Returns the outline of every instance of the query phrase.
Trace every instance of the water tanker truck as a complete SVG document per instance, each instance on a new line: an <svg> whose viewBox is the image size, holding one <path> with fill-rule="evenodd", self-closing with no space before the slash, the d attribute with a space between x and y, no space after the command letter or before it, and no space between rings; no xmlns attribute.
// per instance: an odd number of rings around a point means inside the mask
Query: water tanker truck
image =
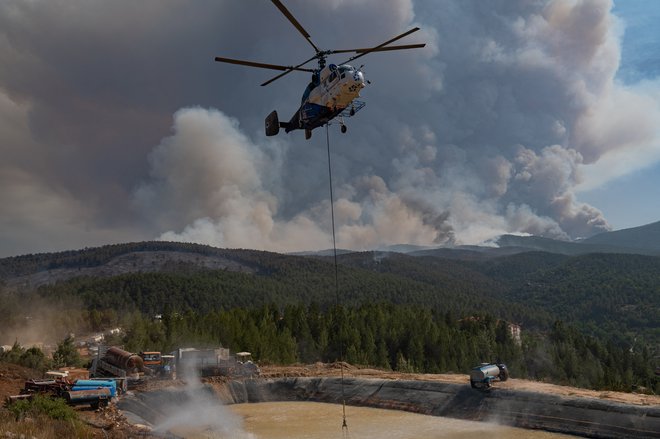
<svg viewBox="0 0 660 439"><path fill-rule="evenodd" d="M92 408L96 409L107 406L109 401L112 397L110 388L106 387L99 387L97 388L88 388L81 390L72 390L63 392L63 395L69 405L89 404Z"/></svg>
<svg viewBox="0 0 660 439"><path fill-rule="evenodd" d="M483 363L482 365L472 369L470 373L470 384L472 388L484 390L488 389L492 386L492 382L497 380L501 381L505 381L509 378L509 373L506 365L502 363Z"/></svg>

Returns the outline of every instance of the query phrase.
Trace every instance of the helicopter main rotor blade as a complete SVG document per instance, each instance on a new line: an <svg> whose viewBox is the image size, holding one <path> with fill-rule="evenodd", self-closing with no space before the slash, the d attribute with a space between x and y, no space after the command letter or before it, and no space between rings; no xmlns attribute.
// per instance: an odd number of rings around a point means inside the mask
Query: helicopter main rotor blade
<svg viewBox="0 0 660 439"><path fill-rule="evenodd" d="M328 51L332 54L341 53L352 53L352 52L356 53L371 52L386 51L401 50L410 49L421 48L425 47L426 43L421 43L419 44L402 45L394 46L390 46L378 48L368 48L354 49L334 50Z"/></svg>
<svg viewBox="0 0 660 439"><path fill-rule="evenodd" d="M315 50L316 52L320 52L320 49L311 41L311 37L309 34L295 18L281 2L280 0L271 0L273 4L277 7L305 38Z"/></svg>
<svg viewBox="0 0 660 439"><path fill-rule="evenodd" d="M314 55L314 56L300 64L296 66L291 67L287 69L282 73L261 84L261 86L265 86L295 70L299 70L303 71L314 72L314 70L310 69L301 69L300 67L317 58L318 58L318 55Z"/></svg>
<svg viewBox="0 0 660 439"><path fill-rule="evenodd" d="M215 61L246 66L277 70L286 71L291 71L295 70L308 72L312 72L315 70L304 68L299 68L302 64L299 66L285 66L247 61L228 58L219 57L215 57Z"/></svg>
<svg viewBox="0 0 660 439"><path fill-rule="evenodd" d="M389 40L377 46L367 49L363 52L361 52L357 55L350 58L346 61L340 64L345 64L358 58L370 53L378 50L389 44L402 38L421 29L416 27L412 29Z"/></svg>

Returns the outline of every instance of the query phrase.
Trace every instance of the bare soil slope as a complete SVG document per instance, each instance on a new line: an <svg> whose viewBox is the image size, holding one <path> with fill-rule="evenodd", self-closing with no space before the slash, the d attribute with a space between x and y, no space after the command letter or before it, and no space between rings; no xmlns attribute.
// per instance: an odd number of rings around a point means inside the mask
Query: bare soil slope
<svg viewBox="0 0 660 439"><path fill-rule="evenodd" d="M41 376L37 371L10 363L0 362L0 404L4 403L6 398L11 395L17 395L24 386L26 380L36 378L40 378Z"/></svg>

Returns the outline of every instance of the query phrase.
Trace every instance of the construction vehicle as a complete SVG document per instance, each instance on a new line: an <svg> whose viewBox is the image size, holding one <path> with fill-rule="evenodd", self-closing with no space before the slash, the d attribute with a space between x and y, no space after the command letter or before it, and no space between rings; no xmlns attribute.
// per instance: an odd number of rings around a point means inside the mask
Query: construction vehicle
<svg viewBox="0 0 660 439"><path fill-rule="evenodd" d="M144 366L150 369L155 372L156 372L161 368L162 364L162 357L160 352L154 351L150 351L148 352L140 352L139 355L143 360Z"/></svg>
<svg viewBox="0 0 660 439"><path fill-rule="evenodd" d="M506 381L509 377L508 367L503 363L482 363L482 365L474 368L470 371L470 386L475 389L485 390L490 389L494 381Z"/></svg>
<svg viewBox="0 0 660 439"><path fill-rule="evenodd" d="M250 377L250 378L254 377L259 376L260 372L259 367L252 361L251 352L239 352L235 354L237 362L235 370L235 374L239 376Z"/></svg>
<svg viewBox="0 0 660 439"><path fill-rule="evenodd" d="M127 372L144 372L144 361L140 356L133 354L117 347L109 347L107 350L103 359L107 362Z"/></svg>
<svg viewBox="0 0 660 439"><path fill-rule="evenodd" d="M168 379L175 379L175 369L174 365L175 355L166 355L156 351L151 351L149 352L140 352L139 355L143 360L144 367L150 370L153 376Z"/></svg>
<svg viewBox="0 0 660 439"><path fill-rule="evenodd" d="M93 377L114 377L140 379L140 373L145 373L144 361L139 355L133 354L117 347L110 347L100 346L96 358L93 359L89 374Z"/></svg>

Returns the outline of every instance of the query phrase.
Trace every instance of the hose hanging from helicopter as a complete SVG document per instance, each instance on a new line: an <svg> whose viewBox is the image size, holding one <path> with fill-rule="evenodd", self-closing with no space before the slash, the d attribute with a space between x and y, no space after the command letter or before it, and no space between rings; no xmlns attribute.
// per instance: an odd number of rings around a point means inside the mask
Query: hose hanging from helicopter
<svg viewBox="0 0 660 439"><path fill-rule="evenodd" d="M333 243L335 289L336 307L339 312L340 300L337 251L335 225L333 188L332 179L332 171L330 150L329 129L329 124L326 124L326 137L328 164L329 186L330 198L332 235ZM342 435L344 439L349 438L349 433L346 416L346 404L345 393L344 372L343 343L344 330L343 321L340 316L338 327L339 335L339 357L341 376L341 389L342 411Z"/></svg>
<svg viewBox="0 0 660 439"><path fill-rule="evenodd" d="M390 44L420 30L416 27L376 46L358 49L332 50L321 50L312 40L310 35L283 4L280 0L270 0L315 50L315 55L295 66L287 66L220 57L215 57L215 61L226 63L281 71L281 73L261 84L265 86L294 71L312 72L312 82L305 91L300 107L288 122L280 122L276 111L271 112L265 120L266 135L271 136L279 133L280 128L284 128L287 133L294 130L301 129L305 131L305 138L310 140L312 130L325 125L328 160L328 165L334 258L336 299L338 311L340 303L338 265L335 225L329 131L329 125L332 119L339 117L342 133L346 133L346 127L343 122L343 117L351 117L366 104L356 100L360 91L369 81L365 80L360 68L356 69L346 64L365 55L375 52L415 49L425 47L424 43L390 46ZM342 414L342 434L345 439L349 437L346 414L343 361L343 320L340 316L339 326ZM340 53L356 53L338 66L333 63L326 68L326 58L330 55ZM315 69L302 67L316 59L319 66Z"/></svg>

